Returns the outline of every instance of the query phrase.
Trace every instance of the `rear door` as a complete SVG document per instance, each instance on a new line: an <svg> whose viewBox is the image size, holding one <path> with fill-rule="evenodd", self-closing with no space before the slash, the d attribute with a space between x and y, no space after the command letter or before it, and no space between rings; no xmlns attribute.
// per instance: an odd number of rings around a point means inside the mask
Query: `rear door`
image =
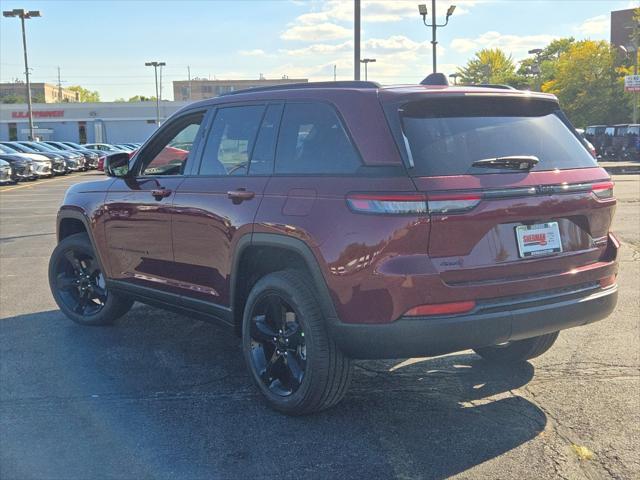
<svg viewBox="0 0 640 480"><path fill-rule="evenodd" d="M252 233L252 225L266 185L272 172L276 136L283 105L258 103L223 106L217 109L205 135L206 141L199 167L180 185L175 198L173 224L174 268L185 295L185 302L202 301L229 308L229 279L232 258L231 254L237 241L244 235Z"/></svg>
<svg viewBox="0 0 640 480"><path fill-rule="evenodd" d="M412 177L418 189L426 194L431 221L428 251L444 282L450 286L478 286L510 281L541 279L546 275L575 270L598 261L604 257L615 202L609 175L596 164L554 101L509 97L448 97L443 95L436 99L411 102L400 107L398 113ZM491 158L521 158L522 162L508 162L499 167ZM527 288L540 291L541 285L529 281ZM538 162L533 166L525 160L533 156Z"/></svg>

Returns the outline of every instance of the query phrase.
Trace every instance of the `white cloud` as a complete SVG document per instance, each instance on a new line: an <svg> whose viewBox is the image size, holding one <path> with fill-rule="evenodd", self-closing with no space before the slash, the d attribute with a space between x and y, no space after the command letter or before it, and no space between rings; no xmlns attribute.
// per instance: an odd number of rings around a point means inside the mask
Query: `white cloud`
<svg viewBox="0 0 640 480"><path fill-rule="evenodd" d="M327 40L336 40L350 37L352 34L352 30L332 23L318 23L320 24L306 25L296 25L291 27L281 34L280 38L284 40L294 40L312 42Z"/></svg>
<svg viewBox="0 0 640 480"><path fill-rule="evenodd" d="M598 35L606 34L609 28L610 24L610 19L608 15L605 14L593 17L586 20L574 29L584 36Z"/></svg>
<svg viewBox="0 0 640 480"><path fill-rule="evenodd" d="M347 41L339 44L313 44L303 48L286 50L288 49L279 50L280 52L292 56L297 56L301 57L306 56L329 55L333 55L337 53L347 52L351 52L353 48L353 41Z"/></svg>
<svg viewBox="0 0 640 480"><path fill-rule="evenodd" d="M517 35L503 34L493 31L489 31L475 38L456 38L451 42L450 47L454 50L460 53L470 53L485 48L499 48L503 50L508 54L512 54L515 57L520 57L526 54L528 50L535 48L541 48L557 38L556 36L543 34L537 35L529 35L521 36Z"/></svg>
<svg viewBox="0 0 640 480"><path fill-rule="evenodd" d="M260 49L253 49L251 50L241 50L238 52L240 55L247 56L265 56L266 54L264 50Z"/></svg>

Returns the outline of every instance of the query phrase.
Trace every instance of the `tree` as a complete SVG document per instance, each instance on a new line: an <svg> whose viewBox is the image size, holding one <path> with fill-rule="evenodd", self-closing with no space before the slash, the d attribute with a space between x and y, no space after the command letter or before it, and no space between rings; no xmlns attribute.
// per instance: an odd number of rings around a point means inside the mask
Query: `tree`
<svg viewBox="0 0 640 480"><path fill-rule="evenodd" d="M147 97L143 95L135 95L137 96L130 97L127 102L138 102L155 101L157 97L153 96Z"/></svg>
<svg viewBox="0 0 640 480"><path fill-rule="evenodd" d="M526 78L521 75L517 74L515 66L511 56L507 56L501 49L483 49L475 53L474 57L467 62L466 66L458 69L462 83L477 84L483 83L502 84L508 84L513 86L519 88L527 84Z"/></svg>
<svg viewBox="0 0 640 480"><path fill-rule="evenodd" d="M611 124L628 122L630 116L632 96L623 91L624 75L632 73L630 68L616 65L616 52L604 41L585 40L572 43L566 50L560 53L555 65L553 78L542 84L542 91L555 94L558 98L563 109L574 124L581 127L591 124Z"/></svg>
<svg viewBox="0 0 640 480"><path fill-rule="evenodd" d="M71 86L66 89L79 93L79 102L100 102L100 97L99 92L95 91L91 91L80 86Z"/></svg>
<svg viewBox="0 0 640 480"><path fill-rule="evenodd" d="M540 54L532 56L521 61L517 74L530 78L530 88L539 92L542 84L554 78L558 59L560 55L568 50L575 41L574 37L568 37L555 40L545 47Z"/></svg>

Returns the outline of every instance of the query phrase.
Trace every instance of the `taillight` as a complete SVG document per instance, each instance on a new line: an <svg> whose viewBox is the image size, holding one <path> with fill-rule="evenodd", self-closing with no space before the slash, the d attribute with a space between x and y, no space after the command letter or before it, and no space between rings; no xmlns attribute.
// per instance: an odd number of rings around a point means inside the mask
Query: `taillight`
<svg viewBox="0 0 640 480"><path fill-rule="evenodd" d="M352 194L347 196L347 202L352 211L361 213L380 214L423 214L427 213L426 197L421 194Z"/></svg>
<svg viewBox="0 0 640 480"><path fill-rule="evenodd" d="M610 181L607 182L595 183L591 185L591 190L594 195L599 199L608 199L613 197L613 191L614 183Z"/></svg>
<svg viewBox="0 0 640 480"><path fill-rule="evenodd" d="M458 302L435 304L428 304L417 306L409 310L405 314L405 316L419 316L440 315L466 313L474 309L476 305L475 301L463 301Z"/></svg>
<svg viewBox="0 0 640 480"><path fill-rule="evenodd" d="M427 194L429 212L437 214L463 212L472 209L480 203L482 196L480 193L454 193L450 194L444 193L439 193L435 194Z"/></svg>

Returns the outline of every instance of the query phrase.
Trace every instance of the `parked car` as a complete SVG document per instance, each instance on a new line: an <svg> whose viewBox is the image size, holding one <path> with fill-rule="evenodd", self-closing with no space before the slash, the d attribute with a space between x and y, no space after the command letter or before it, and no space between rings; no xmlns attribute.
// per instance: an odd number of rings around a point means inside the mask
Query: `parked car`
<svg viewBox="0 0 640 480"><path fill-rule="evenodd" d="M84 147L91 150L95 150L105 152L122 152L123 150L116 147L112 145L103 143L93 143L91 144L84 144Z"/></svg>
<svg viewBox="0 0 640 480"><path fill-rule="evenodd" d="M43 143L52 148L57 150L62 151L70 152L79 154L83 156L85 160L85 166L89 169L93 169L97 168L99 160L99 154L90 150L86 149L82 149L74 148L63 143L64 142L50 141L46 141L41 143Z"/></svg>
<svg viewBox="0 0 640 480"><path fill-rule="evenodd" d="M89 149L90 151L94 151L100 155L96 169L103 172L103 166L105 161L109 156L122 153L122 150L111 150ZM63 142L63 143L72 147L80 146L82 148L86 148L86 146L77 144L72 142Z"/></svg>
<svg viewBox="0 0 640 480"><path fill-rule="evenodd" d="M626 135L628 124L617 124L619 125L607 126L605 130L602 151L603 149L602 157L608 160L622 160L623 148L626 141Z"/></svg>
<svg viewBox="0 0 640 480"><path fill-rule="evenodd" d="M51 161L51 167L56 175L60 174L62 175L66 173L66 170L63 158L57 155L46 155L20 145L15 145L8 143L0 143L0 153L15 156L19 158L32 160L38 162L44 162ZM31 163L31 164L33 168L33 163Z"/></svg>
<svg viewBox="0 0 640 480"><path fill-rule="evenodd" d="M11 164L0 158L0 184L14 183L13 174Z"/></svg>
<svg viewBox="0 0 640 480"><path fill-rule="evenodd" d="M132 159L125 153L107 158L105 172L113 178L71 186L57 215L57 242L48 269L54 299L66 316L83 325L108 325L129 310L135 299L225 323L239 335L251 380L272 408L294 416L332 407L346 394L353 359L396 358L438 355L473 348L482 358L499 363L523 362L547 352L562 330L604 319L615 307L618 241L609 230L616 203L611 178L588 153L552 95L490 88L431 86L382 87L371 82L326 82L259 88L189 104L164 123ZM166 163L167 151L179 154Z"/></svg>
<svg viewBox="0 0 640 480"><path fill-rule="evenodd" d="M130 152L136 149L136 148L131 146L127 144L115 144L114 147L119 150L124 151Z"/></svg>
<svg viewBox="0 0 640 480"><path fill-rule="evenodd" d="M28 158L18 155L0 153L0 159L10 164L12 170L11 175L13 182L24 181L30 181L37 180L38 176L35 171L34 165L34 161Z"/></svg>
<svg viewBox="0 0 640 480"><path fill-rule="evenodd" d="M42 142L26 141L18 142L41 153L52 153L63 157L65 161L67 171L83 171L87 170L85 157L81 154L77 153L58 150Z"/></svg>
<svg viewBox="0 0 640 480"><path fill-rule="evenodd" d="M591 126L587 126L584 131L585 137L594 147L596 151L597 156L603 156L603 145L605 142L605 133L606 125L593 125Z"/></svg>
<svg viewBox="0 0 640 480"><path fill-rule="evenodd" d="M640 124L629 124L625 133L624 140L621 151L622 158L625 160L636 161L640 161Z"/></svg>
<svg viewBox="0 0 640 480"><path fill-rule="evenodd" d="M50 156L35 150L18 142L3 142L2 144L12 149L17 151L17 153L35 153L41 155L38 157L33 157L30 159L34 174L38 177L44 178L45 177L52 177L55 173L53 169L53 162L55 161L57 168L61 168L60 165L62 160L52 155ZM44 157L46 158L39 158Z"/></svg>

